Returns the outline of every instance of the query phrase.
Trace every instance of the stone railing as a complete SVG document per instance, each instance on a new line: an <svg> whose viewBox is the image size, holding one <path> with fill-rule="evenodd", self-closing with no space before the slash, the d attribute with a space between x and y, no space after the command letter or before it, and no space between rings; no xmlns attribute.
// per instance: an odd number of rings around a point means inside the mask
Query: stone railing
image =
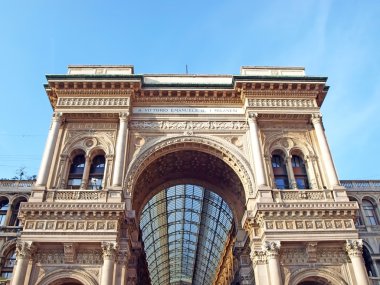
<svg viewBox="0 0 380 285"><path fill-rule="evenodd" d="M27 191L31 191L33 185L35 181L33 180L0 180L0 191L3 192L10 192Z"/></svg>
<svg viewBox="0 0 380 285"><path fill-rule="evenodd" d="M349 192L349 190L362 191L380 191L380 180L341 180L340 182L342 186L344 186Z"/></svg>
<svg viewBox="0 0 380 285"><path fill-rule="evenodd" d="M322 201L332 201L333 199L333 194L331 190L273 190L273 197L275 201L297 201L301 200Z"/></svg>
<svg viewBox="0 0 380 285"><path fill-rule="evenodd" d="M102 202L120 202L122 199L122 191L118 190L107 190L109 191L101 190L48 190L46 192L44 201L49 202L72 202L76 201L87 202L93 202L97 203Z"/></svg>

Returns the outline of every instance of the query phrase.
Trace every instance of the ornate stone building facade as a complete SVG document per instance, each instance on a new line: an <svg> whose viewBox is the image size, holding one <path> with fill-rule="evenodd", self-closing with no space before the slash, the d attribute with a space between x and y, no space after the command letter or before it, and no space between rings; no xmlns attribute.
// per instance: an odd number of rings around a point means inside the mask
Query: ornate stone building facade
<svg viewBox="0 0 380 285"><path fill-rule="evenodd" d="M27 203L21 203L18 217L23 227L21 235L11 241L18 260L13 271L12 284L219 284L295 285L320 284L371 284L377 273L376 255L379 246L376 234L378 197L372 192L362 199L357 194L347 195L347 185L338 180L324 131L320 109L328 91L327 78L306 76L303 68L242 67L240 75L137 75L131 66L70 66L67 75L48 75L45 88L54 112L39 173ZM362 256L363 246L359 233L365 237L365 262ZM358 203L363 207L362 215L358 216ZM7 253L3 250L3 261Z"/></svg>

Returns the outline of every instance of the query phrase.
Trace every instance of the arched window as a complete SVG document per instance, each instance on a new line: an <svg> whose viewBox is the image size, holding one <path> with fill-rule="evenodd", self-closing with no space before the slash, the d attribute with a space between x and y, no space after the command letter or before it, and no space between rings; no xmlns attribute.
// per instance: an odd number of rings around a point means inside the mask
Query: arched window
<svg viewBox="0 0 380 285"><path fill-rule="evenodd" d="M94 190L103 188L102 187L102 183L104 174L105 166L105 159L104 155L99 155L95 157L94 158L91 164L89 177L89 181L88 185L90 189L94 189Z"/></svg>
<svg viewBox="0 0 380 285"><path fill-rule="evenodd" d="M309 184L305 165L303 160L300 156L296 155L293 155L291 160L294 176L297 186L298 189L309 189Z"/></svg>
<svg viewBox="0 0 380 285"><path fill-rule="evenodd" d="M363 226L364 224L360 211L359 209L356 214L355 222L355 226L357 227L359 226ZM356 199L352 197L348 197L350 202L351 201L357 202L357 200Z"/></svg>
<svg viewBox="0 0 380 285"><path fill-rule="evenodd" d="M7 279L11 279L12 275L13 268L15 264L16 260L16 253L15 249L13 249L9 251L5 257L4 264L1 270L1 277Z"/></svg>
<svg viewBox="0 0 380 285"><path fill-rule="evenodd" d="M289 189L289 181L286 166L284 162L283 158L281 155L275 154L276 155L272 155L272 166L274 177L275 184L277 189Z"/></svg>
<svg viewBox="0 0 380 285"><path fill-rule="evenodd" d="M7 198L2 198L4 199L0 200L0 226L6 226L6 218L7 212L9 208L9 202Z"/></svg>
<svg viewBox="0 0 380 285"><path fill-rule="evenodd" d="M362 205L364 212L367 224L370 225L378 225L378 221L375 209L373 204L368 200L365 199L362 201Z"/></svg>
<svg viewBox="0 0 380 285"><path fill-rule="evenodd" d="M84 153L79 155L75 156L72 162L68 178L68 182L67 184L69 189L79 189L81 185L82 182L85 165L85 157Z"/></svg>
<svg viewBox="0 0 380 285"><path fill-rule="evenodd" d="M18 200L14 202L13 201L12 210L12 214L10 219L9 226L19 226L19 223L18 214L21 202L26 202L26 199L24 198L22 198Z"/></svg>
<svg viewBox="0 0 380 285"><path fill-rule="evenodd" d="M363 246L363 257L368 276L373 277L373 276L377 276L373 263L370 252L369 251L367 248L368 247Z"/></svg>

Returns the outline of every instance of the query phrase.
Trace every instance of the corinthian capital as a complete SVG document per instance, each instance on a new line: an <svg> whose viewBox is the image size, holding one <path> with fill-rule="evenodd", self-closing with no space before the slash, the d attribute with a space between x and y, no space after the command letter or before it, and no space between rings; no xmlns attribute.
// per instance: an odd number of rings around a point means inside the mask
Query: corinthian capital
<svg viewBox="0 0 380 285"><path fill-rule="evenodd" d="M265 241L262 247L264 252L265 251L266 253L268 258L273 258L277 256L278 256L281 245L280 241Z"/></svg>
<svg viewBox="0 0 380 285"><path fill-rule="evenodd" d="M314 126L316 124L321 124L322 122L322 114L320 113L316 113L312 114L311 120Z"/></svg>
<svg viewBox="0 0 380 285"><path fill-rule="evenodd" d="M350 257L353 256L362 256L363 248L363 243L362 239L358 239L354 240L348 240L346 241L346 245L345 247L346 251Z"/></svg>
<svg viewBox="0 0 380 285"><path fill-rule="evenodd" d="M60 112L54 112L53 115L53 121L60 122L62 119L62 113Z"/></svg>
<svg viewBox="0 0 380 285"><path fill-rule="evenodd" d="M16 247L16 255L17 259L26 259L30 258L33 253L35 249L34 245L32 245L32 242L18 241L17 240Z"/></svg>
<svg viewBox="0 0 380 285"><path fill-rule="evenodd" d="M102 242L101 245L101 247L103 255L103 259L115 259L117 247L117 244L113 242Z"/></svg>
<svg viewBox="0 0 380 285"><path fill-rule="evenodd" d="M127 111L119 113L119 116L120 120L126 121L127 120L129 115L129 111Z"/></svg>
<svg viewBox="0 0 380 285"><path fill-rule="evenodd" d="M267 262L267 255L265 251L257 250L254 251L250 253L252 254L250 256L253 264L255 265L259 265L266 264Z"/></svg>
<svg viewBox="0 0 380 285"><path fill-rule="evenodd" d="M248 114L248 118L254 121L256 121L258 116L258 113L254 112L249 112Z"/></svg>

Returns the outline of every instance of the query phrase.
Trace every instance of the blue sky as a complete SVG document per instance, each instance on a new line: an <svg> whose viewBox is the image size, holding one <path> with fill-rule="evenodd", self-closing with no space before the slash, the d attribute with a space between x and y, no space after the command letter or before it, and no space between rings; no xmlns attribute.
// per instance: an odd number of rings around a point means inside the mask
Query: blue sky
<svg viewBox="0 0 380 285"><path fill-rule="evenodd" d="M305 66L308 75L328 76L331 88L322 109L328 139L340 179L380 179L380 169L377 159L380 137L380 1L372 0L364 1L343 0L329 1L320 0L268 1L182 1L178 0L146 1L70 1L15 1L7 0L0 3L0 96L1 100L0 125L0 177L12 178L20 166L25 166L29 175L37 174L50 122L52 111L44 90L45 74L66 73L68 64L131 64L135 66L135 73L184 73L186 63L190 73L238 74L241 65Z"/></svg>

